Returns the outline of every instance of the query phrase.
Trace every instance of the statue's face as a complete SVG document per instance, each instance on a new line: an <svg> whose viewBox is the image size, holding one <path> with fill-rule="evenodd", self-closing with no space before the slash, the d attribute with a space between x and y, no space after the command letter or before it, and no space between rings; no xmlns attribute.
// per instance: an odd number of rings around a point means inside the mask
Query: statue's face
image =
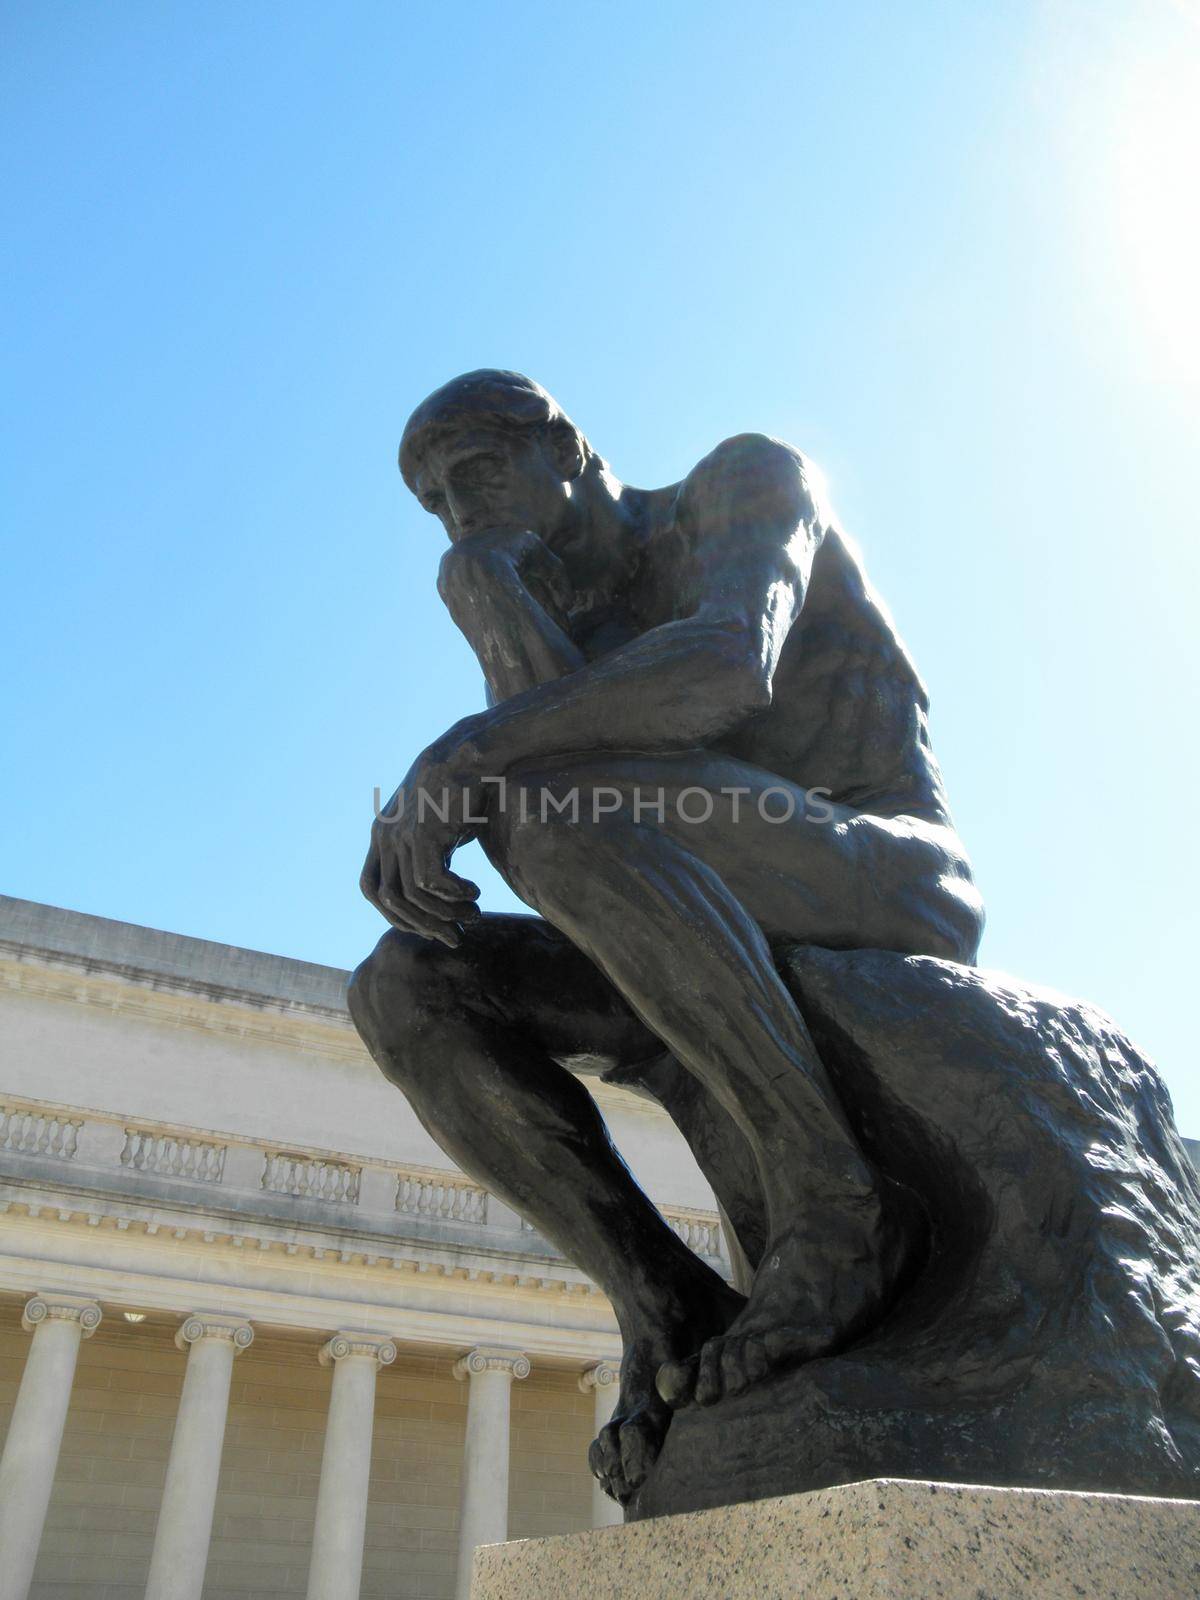
<svg viewBox="0 0 1200 1600"><path fill-rule="evenodd" d="M549 542L562 527L570 510L571 492L542 437L533 433L514 435L486 428L468 430L431 444L415 482L415 492L424 507L441 520L452 542L486 531L531 531Z"/></svg>

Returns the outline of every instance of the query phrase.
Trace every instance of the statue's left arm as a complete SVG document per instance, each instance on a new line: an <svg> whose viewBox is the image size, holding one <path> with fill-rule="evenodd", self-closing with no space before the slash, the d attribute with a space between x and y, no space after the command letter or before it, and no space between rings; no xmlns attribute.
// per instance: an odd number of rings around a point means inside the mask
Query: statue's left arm
<svg viewBox="0 0 1200 1600"><path fill-rule="evenodd" d="M476 818L490 791L488 785L514 767L570 753L613 751L669 752L708 744L770 705L774 673L790 629L802 606L812 561L825 529L799 452L759 434L728 439L699 464L681 486L676 517L691 550L691 569L679 578L690 595L687 615L651 630L613 653L458 722L422 754L401 786L406 796L423 791L450 801L446 822L430 808L402 807L396 820L377 820L363 890L390 921L452 944L458 940L454 921L472 913L473 887L447 869L455 846L479 831Z"/></svg>

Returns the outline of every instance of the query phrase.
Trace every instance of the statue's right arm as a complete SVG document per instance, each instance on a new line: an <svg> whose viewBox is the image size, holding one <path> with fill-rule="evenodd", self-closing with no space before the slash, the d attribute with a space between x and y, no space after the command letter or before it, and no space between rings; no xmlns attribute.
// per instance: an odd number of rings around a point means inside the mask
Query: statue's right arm
<svg viewBox="0 0 1200 1600"><path fill-rule="evenodd" d="M568 634L565 619L569 598L566 574L559 561L533 532L477 534L453 544L442 559L437 589L452 617L469 642L481 666L493 704L572 673L584 665L585 657Z"/></svg>

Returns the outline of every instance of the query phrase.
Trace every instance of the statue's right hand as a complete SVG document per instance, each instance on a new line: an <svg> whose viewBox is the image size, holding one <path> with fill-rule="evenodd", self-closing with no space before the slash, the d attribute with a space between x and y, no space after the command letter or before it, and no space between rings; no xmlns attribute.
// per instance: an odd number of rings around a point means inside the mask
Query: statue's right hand
<svg viewBox="0 0 1200 1600"><path fill-rule="evenodd" d="M529 593L563 630L572 599L571 583L563 563L536 534L528 530L498 529L476 534L458 540L444 553L438 574L438 591L456 621L499 587L511 586L515 581Z"/></svg>
<svg viewBox="0 0 1200 1600"><path fill-rule="evenodd" d="M415 826L412 817L421 815L419 798L406 812L404 784L376 817L371 829L371 841L359 883L365 897L393 927L455 948L460 941L462 925L478 916L478 887L449 870L448 859L464 830L447 816L446 823L435 813L421 826ZM439 789L447 805L461 794L461 786L439 785L431 776L426 791L436 795ZM425 784L407 779L411 795L418 795Z"/></svg>

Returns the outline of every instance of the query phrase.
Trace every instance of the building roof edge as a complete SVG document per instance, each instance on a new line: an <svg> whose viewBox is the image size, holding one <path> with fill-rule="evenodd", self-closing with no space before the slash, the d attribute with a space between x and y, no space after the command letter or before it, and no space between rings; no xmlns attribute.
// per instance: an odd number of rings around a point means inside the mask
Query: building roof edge
<svg viewBox="0 0 1200 1600"><path fill-rule="evenodd" d="M85 966L226 991L232 994L344 1012L347 970L129 923L0 894L0 941L37 955L81 963Z"/></svg>

